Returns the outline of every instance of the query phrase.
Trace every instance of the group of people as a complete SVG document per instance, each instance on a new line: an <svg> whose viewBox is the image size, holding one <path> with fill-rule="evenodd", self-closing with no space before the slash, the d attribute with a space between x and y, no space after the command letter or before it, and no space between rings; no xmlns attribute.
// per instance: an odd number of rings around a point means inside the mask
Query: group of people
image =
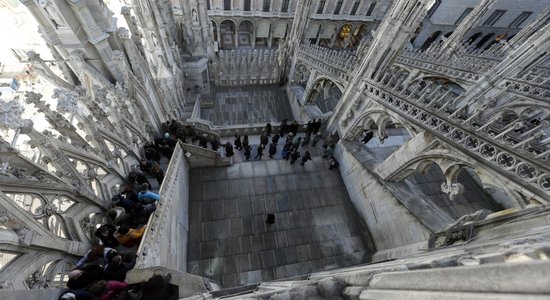
<svg viewBox="0 0 550 300"><path fill-rule="evenodd" d="M235 155L235 150L242 151L244 156L247 161L251 159L253 154L248 135L235 135L234 143L228 142L222 145L217 138L197 128L193 125L184 125L181 121L172 120L163 123L161 127L165 134L156 140L156 146L146 146L146 158L149 160L158 160L162 154L169 158L172 154L176 143L178 139L185 143L193 144L197 141L199 146L208 149L208 143L213 151L218 151L221 146L226 157L231 157ZM311 153L307 150L302 153L299 151L300 147L310 146L315 147L323 138L320 131L322 124L321 119L315 119L308 122L305 127L305 135L298 136L300 125L296 120L291 123L286 118L281 122L278 134L273 134L273 125L267 122L263 133L260 137L260 141L253 159L262 159L266 150L270 158L274 158L277 153L279 145L279 141L286 135L286 139L281 152L281 158L288 160L293 164L301 158L301 165L312 159ZM325 149L323 157L329 161L329 168L334 168L338 166L338 162L334 158L334 144L326 142L323 146Z"/></svg>
<svg viewBox="0 0 550 300"><path fill-rule="evenodd" d="M58 299L67 300L87 300L98 299L103 300L118 299L122 300L153 299L177 299L177 294L168 283L169 277L156 275L144 283L130 286L125 281L127 272L134 267L136 260L135 252L145 231L149 217L156 209L156 205L161 200L159 195L150 191L151 185L146 175L153 177L161 184L164 174L159 164L161 155L169 157L169 153L157 145L147 145L152 151L144 149L147 156L140 160L140 171L132 171L127 175L126 182L121 188L120 193L112 197L112 208L107 211L106 222L96 229L94 235L96 239L91 248L75 265L74 269L69 272L67 284L68 290L64 291Z"/></svg>
<svg viewBox="0 0 550 300"><path fill-rule="evenodd" d="M305 135L298 136L299 125L295 120L291 125L287 120L282 120L279 132L272 135L272 125L269 123L266 124L264 131L260 137L260 141L256 151L255 159L262 160L265 151L267 148L269 158L274 158L278 151L279 143L287 134L281 153L281 159L290 160L290 164L294 164L297 160L301 158L300 164L303 166L312 158L310 151L306 149L302 154L299 147L305 147L310 145L314 148L323 138L320 131L321 123L321 119L308 122L306 126ZM248 135L236 135L233 144L228 142L224 145L226 157L231 157L235 154L234 150L243 151L244 157L246 161L250 160L252 156L252 148L250 144ZM323 157L329 160L329 168L333 168L339 166L334 157L334 144L325 142L323 146L325 149Z"/></svg>

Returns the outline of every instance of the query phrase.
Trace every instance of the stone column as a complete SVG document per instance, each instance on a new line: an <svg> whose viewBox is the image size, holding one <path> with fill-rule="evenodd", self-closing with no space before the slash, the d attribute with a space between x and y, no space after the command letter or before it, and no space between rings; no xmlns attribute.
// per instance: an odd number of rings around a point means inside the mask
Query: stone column
<svg viewBox="0 0 550 300"><path fill-rule="evenodd" d="M477 27L479 21L492 6L497 0L481 0L478 4L462 21L450 36L445 41L442 46L445 52L444 53L448 55L460 55L460 50L464 41L471 29Z"/></svg>
<svg viewBox="0 0 550 300"><path fill-rule="evenodd" d="M427 13L434 3L434 0L396 0L387 12L376 32L365 54L361 60L356 71L351 77L352 79L344 91L341 99L334 111L335 111L330 120L328 126L333 130L339 127L336 123L345 119L344 116L355 114L352 112L354 99L358 99L357 95L361 93L362 80L374 79L381 75L386 69L395 59L403 47L410 39L419 25L424 19ZM341 132L340 136L345 136L345 132Z"/></svg>
<svg viewBox="0 0 550 300"><path fill-rule="evenodd" d="M546 58L546 54L550 49L550 24L548 24L532 35L514 50L503 60L481 78L476 85L467 91L460 99L470 104L474 104L479 107L488 103L493 98L490 94L495 94L496 89L500 87L503 81L515 75L523 73L533 68L541 61Z"/></svg>
<svg viewBox="0 0 550 300"><path fill-rule="evenodd" d="M538 32L540 32L544 26L550 22L550 5L542 12L537 16L537 18L519 32L510 40L506 42L502 50L506 51L507 50L515 50L520 46L530 37Z"/></svg>

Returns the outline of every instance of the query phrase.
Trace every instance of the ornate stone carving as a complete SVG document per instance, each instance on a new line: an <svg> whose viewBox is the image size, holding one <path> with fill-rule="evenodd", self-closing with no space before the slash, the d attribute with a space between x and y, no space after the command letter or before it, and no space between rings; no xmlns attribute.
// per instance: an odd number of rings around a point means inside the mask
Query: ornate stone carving
<svg viewBox="0 0 550 300"><path fill-rule="evenodd" d="M455 200L457 196L461 195L464 191L464 187L462 184L455 182L456 183L443 182L441 185L441 189L444 193L448 194L451 200Z"/></svg>

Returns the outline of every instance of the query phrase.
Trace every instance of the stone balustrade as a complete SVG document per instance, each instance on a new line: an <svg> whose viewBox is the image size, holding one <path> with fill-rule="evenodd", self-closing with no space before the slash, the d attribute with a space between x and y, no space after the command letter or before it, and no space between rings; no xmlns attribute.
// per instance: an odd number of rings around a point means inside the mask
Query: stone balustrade
<svg viewBox="0 0 550 300"><path fill-rule="evenodd" d="M430 48L425 51L405 49L397 59L396 62L400 64L422 70L428 73L433 73L462 82L473 83L479 80L485 75L489 73L505 56L505 52L501 51L502 45L498 44L487 50L472 49L468 48L464 49L464 55L454 57L440 55L444 52L436 46ZM550 71L546 62L526 72L517 74L512 78L505 78L501 85L507 91L526 96L547 102L550 101L550 81L548 78Z"/></svg>
<svg viewBox="0 0 550 300"><path fill-rule="evenodd" d="M453 108L449 106L457 96L450 93L438 94L438 91L432 91L422 88L418 83L412 86L402 86L400 80L387 75L379 82L365 81L364 96L374 100L414 124L427 130L441 139L484 163L515 182L520 182L522 186L517 188L527 195L541 195L546 201L550 201L550 168L548 162L550 158L550 151L541 153L531 150L541 140L532 139L528 141L532 148L518 147L518 142L514 143L511 139L505 137L510 135L512 131L508 127L499 132L491 133L483 130L483 127L476 126L471 123L476 115L466 115L462 109ZM516 129L522 128L513 124Z"/></svg>
<svg viewBox="0 0 550 300"><path fill-rule="evenodd" d="M314 45L307 45L301 44L298 49L298 59L312 66L322 73L326 73L332 77L335 77L339 79L338 81L345 82L349 81L359 61L355 51L334 50Z"/></svg>
<svg viewBox="0 0 550 300"><path fill-rule="evenodd" d="M237 50L223 50L219 51L217 59L212 66L210 74L212 75L217 86L234 86L251 85L274 84L278 83L280 77L280 73L283 69L279 62L279 50L273 49L241 49Z"/></svg>
<svg viewBox="0 0 550 300"><path fill-rule="evenodd" d="M184 154L184 149L182 143L178 142L173 154L169 165L165 173L165 177L159 192L161 199L157 205L157 209L151 216L137 252L137 261L134 269L137 270L154 267L161 267L182 272L186 272L187 256L187 241L189 226L189 165Z"/></svg>

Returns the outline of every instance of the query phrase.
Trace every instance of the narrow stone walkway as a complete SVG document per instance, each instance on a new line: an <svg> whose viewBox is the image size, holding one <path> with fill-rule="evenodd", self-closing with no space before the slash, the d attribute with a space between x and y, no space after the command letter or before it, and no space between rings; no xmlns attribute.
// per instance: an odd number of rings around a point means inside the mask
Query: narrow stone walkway
<svg viewBox="0 0 550 300"><path fill-rule="evenodd" d="M204 168L191 170L190 230L188 248L188 272L211 278L220 282L224 288L257 283L264 281L308 274L308 273L362 263L367 253L359 223L338 170L329 170L326 161L316 156L303 167L297 161L293 166L288 161L277 159L237 163L227 168ZM275 214L276 223L270 226L264 222L268 213Z"/></svg>

